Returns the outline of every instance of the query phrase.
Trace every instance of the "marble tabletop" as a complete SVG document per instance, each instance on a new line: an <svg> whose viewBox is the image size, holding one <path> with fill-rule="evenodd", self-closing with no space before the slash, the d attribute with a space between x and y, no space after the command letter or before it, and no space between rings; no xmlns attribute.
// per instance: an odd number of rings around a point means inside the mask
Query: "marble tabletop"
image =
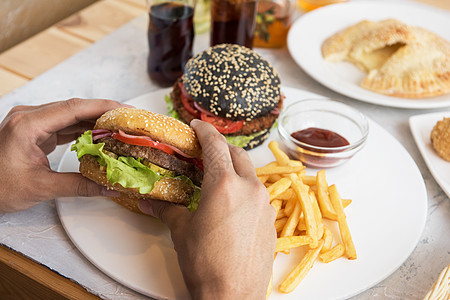
<svg viewBox="0 0 450 300"><path fill-rule="evenodd" d="M426 185L428 198L428 214L426 224L418 245L408 259L390 276L378 284L351 299L422 299L441 271L450 261L450 200L431 175L415 144L408 125L409 116L440 110L415 110L394 108L374 105L348 98L332 91L313 80L296 65L286 48L273 50L257 48L257 51L273 64L280 74L283 86L293 87L315 93L344 102L358 109L387 130L407 149L420 170ZM76 97L85 98L103 98L124 101L160 88L149 80L146 71L146 62L148 51L146 32L148 19L146 15L142 15L101 40L33 80L27 84L0 99L0 121L13 106L18 104L35 105L52 101ZM113 280L99 270L86 259L71 242L65 232L58 217L54 201L49 201L22 212L0 215L0 243L22 253L28 257L79 283L93 293L105 299L141 299L146 297ZM49 157L52 168L56 170L67 145L58 147ZM199 52L208 46L209 36L205 34L196 37L195 52Z"/></svg>

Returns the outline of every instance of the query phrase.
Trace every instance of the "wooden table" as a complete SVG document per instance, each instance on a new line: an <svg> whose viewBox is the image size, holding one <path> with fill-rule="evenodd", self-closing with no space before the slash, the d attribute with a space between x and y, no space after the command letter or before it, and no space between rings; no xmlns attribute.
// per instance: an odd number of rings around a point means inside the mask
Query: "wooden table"
<svg viewBox="0 0 450 300"><path fill-rule="evenodd" d="M0 54L0 97L21 86L83 49L140 15L147 12L145 0L107 0L98 2L75 14L43 32ZM55 299L96 299L96 297L77 284L66 278L8 248L0 246L0 299L26 299L30 298ZM422 2L450 10L450 2L439 0L419 0Z"/></svg>

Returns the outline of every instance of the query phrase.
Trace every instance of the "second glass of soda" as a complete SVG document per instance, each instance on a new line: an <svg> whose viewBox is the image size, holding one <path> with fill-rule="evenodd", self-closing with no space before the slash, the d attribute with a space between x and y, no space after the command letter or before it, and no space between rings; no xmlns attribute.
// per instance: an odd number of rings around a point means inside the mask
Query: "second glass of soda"
<svg viewBox="0 0 450 300"><path fill-rule="evenodd" d="M148 0L149 10L149 26L148 31L149 53L147 69L150 78L160 86L171 86L183 73L185 64L193 55L192 49L194 37L194 26L193 19L196 1L194 0L173 1L167 0Z"/></svg>
<svg viewBox="0 0 450 300"><path fill-rule="evenodd" d="M211 0L211 36L210 45L212 46L223 43L238 44L251 49L253 45L257 5L258 0Z"/></svg>

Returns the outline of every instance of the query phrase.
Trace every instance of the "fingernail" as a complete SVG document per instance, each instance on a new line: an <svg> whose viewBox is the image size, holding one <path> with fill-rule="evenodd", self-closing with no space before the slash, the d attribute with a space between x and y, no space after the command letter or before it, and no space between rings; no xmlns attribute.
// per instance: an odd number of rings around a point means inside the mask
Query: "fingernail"
<svg viewBox="0 0 450 300"><path fill-rule="evenodd" d="M151 205L148 201L144 200L140 200L138 203L138 207L141 211L143 213L149 215L154 216L152 207Z"/></svg>
<svg viewBox="0 0 450 300"><path fill-rule="evenodd" d="M122 106L125 107L132 108L136 108L136 107L132 105L126 104L121 103Z"/></svg>
<svg viewBox="0 0 450 300"><path fill-rule="evenodd" d="M102 195L108 197L118 197L120 196L120 192L119 192L115 190L109 189L105 187L103 187L102 191Z"/></svg>
<svg viewBox="0 0 450 300"><path fill-rule="evenodd" d="M192 119L190 123L190 126L194 126L200 122L200 120L196 119Z"/></svg>

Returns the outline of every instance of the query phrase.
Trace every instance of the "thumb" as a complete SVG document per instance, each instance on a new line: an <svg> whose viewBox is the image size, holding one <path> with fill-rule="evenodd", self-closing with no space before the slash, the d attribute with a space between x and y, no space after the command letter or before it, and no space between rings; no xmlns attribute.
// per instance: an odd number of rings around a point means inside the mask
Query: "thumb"
<svg viewBox="0 0 450 300"><path fill-rule="evenodd" d="M150 215L159 219L168 226L171 230L176 227L179 222L185 222L189 218L190 214L186 207L178 205L168 202L164 201L150 200L140 200L138 204L139 209L145 214Z"/></svg>
<svg viewBox="0 0 450 300"><path fill-rule="evenodd" d="M98 184L83 176L79 173L66 173L50 172L50 181L51 185L48 190L50 194L50 198L65 197L75 197L73 196L86 197L99 196L116 197L121 194L117 191L113 190L109 190L105 187Z"/></svg>

